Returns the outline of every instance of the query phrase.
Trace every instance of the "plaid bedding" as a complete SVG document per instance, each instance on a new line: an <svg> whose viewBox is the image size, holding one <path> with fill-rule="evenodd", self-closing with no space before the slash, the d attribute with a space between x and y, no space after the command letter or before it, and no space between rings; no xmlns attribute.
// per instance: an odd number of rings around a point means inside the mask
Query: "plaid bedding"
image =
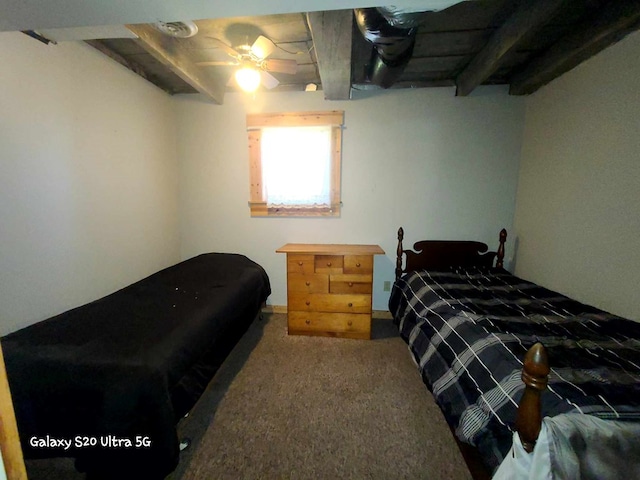
<svg viewBox="0 0 640 480"><path fill-rule="evenodd" d="M640 323L626 320L578 302L502 271L479 269L460 269L452 272L419 271L406 274L395 282L388 304L402 337L407 343L424 381L460 439L477 447L491 469L496 468L510 447L518 403L524 389L520 376L525 352L538 340L547 348L551 368L548 388L542 395L542 416L554 416L561 413L578 412L606 419L640 420Z"/></svg>

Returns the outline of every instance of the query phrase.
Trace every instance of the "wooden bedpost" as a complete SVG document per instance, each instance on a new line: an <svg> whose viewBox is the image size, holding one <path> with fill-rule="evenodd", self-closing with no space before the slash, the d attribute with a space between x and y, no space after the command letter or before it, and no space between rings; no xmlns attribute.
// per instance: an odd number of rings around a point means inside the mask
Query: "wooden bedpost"
<svg viewBox="0 0 640 480"><path fill-rule="evenodd" d="M402 226L398 231L398 239L397 254L395 274L397 280L402 274L402 259L403 249L402 244L404 233Z"/></svg>
<svg viewBox="0 0 640 480"><path fill-rule="evenodd" d="M542 417L541 410L541 393L546 389L548 381L548 375L550 371L547 354L543 345L538 342L531 347L525 355L522 373L522 379L525 385L525 389L518 408L515 425L524 449L529 453L533 451L541 428Z"/></svg>
<svg viewBox="0 0 640 480"><path fill-rule="evenodd" d="M499 238L499 247L497 251L496 259L496 268L504 268L505 243L507 238L507 232L504 228L500 231Z"/></svg>

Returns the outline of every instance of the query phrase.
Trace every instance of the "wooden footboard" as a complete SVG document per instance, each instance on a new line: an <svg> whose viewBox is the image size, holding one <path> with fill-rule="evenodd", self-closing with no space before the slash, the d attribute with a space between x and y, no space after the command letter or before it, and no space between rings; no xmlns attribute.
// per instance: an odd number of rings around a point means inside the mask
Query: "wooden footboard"
<svg viewBox="0 0 640 480"><path fill-rule="evenodd" d="M544 346L540 343L535 343L528 351L525 356L522 374L522 379L525 385L525 390L519 404L516 420L516 428L522 444L525 450L529 453L533 451L541 428L542 419L540 398L542 392L546 389L548 382L548 376L550 371L547 354Z"/></svg>
<svg viewBox="0 0 640 480"><path fill-rule="evenodd" d="M516 429L525 450L531 454L535 446L541 427L542 420L540 398L541 394L547 386L549 370L547 354L544 346L540 343L536 343L525 353L522 375L522 379L525 385L525 390L519 404L516 419ZM492 476L484 463L478 450L472 446L459 440L455 433L455 429L450 426L452 434L474 480L490 480Z"/></svg>

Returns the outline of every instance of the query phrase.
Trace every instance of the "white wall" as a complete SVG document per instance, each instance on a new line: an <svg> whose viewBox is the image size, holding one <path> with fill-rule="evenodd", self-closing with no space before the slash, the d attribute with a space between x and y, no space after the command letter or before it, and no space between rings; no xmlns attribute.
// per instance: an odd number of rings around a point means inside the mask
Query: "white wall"
<svg viewBox="0 0 640 480"><path fill-rule="evenodd" d="M227 94L224 106L210 105L188 96L177 97L178 145L180 168L180 209L182 258L187 258L204 251L227 251L244 253L265 267L272 281L273 293L268 303L286 305L285 256L274 251L284 243L368 243L381 245L387 254L376 258L374 285L374 309L386 309L389 294L383 291L383 280L394 280L396 233L400 225L406 230L405 247L422 238L479 239L496 249L499 229L512 226L524 111L524 99L508 96L503 88L480 88L472 97L455 98L452 89L395 90L360 96L349 102L324 102L322 92L306 93L258 94L253 98L240 94ZM343 209L341 218L251 218L247 204L249 193L249 167L245 117L247 113L289 111L328 110L345 109L345 128L343 140L342 181Z"/></svg>
<svg viewBox="0 0 640 480"><path fill-rule="evenodd" d="M49 47L20 33L2 33L0 40L0 335L103 296L179 260L177 171L175 129L171 98L150 84L84 44L67 43Z"/></svg>
<svg viewBox="0 0 640 480"><path fill-rule="evenodd" d="M640 303L638 293L640 279L640 33L635 33L582 64L537 92L526 101L526 119L515 223L518 242L516 274L613 313L640 320Z"/></svg>

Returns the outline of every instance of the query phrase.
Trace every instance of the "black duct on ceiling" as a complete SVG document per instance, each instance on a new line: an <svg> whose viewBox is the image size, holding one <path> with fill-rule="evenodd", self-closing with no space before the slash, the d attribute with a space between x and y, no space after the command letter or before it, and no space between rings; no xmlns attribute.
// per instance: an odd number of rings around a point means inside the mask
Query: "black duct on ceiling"
<svg viewBox="0 0 640 480"><path fill-rule="evenodd" d="M372 56L367 66L366 76L368 81L383 88L388 88L397 81L412 56L417 28L423 17L424 13L404 13L396 9L380 7L381 8L370 8L354 9L355 18L359 29L366 40L373 44Z"/></svg>

